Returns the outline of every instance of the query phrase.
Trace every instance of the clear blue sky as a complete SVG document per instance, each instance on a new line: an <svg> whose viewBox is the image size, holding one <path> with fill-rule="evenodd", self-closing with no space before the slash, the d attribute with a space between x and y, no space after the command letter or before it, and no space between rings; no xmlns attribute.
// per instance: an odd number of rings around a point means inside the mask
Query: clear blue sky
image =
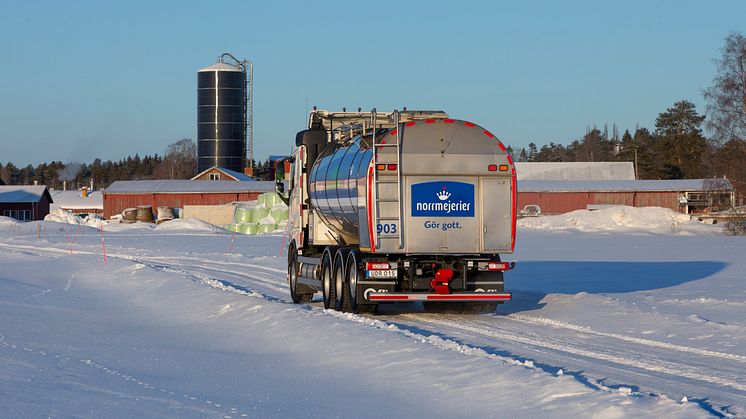
<svg viewBox="0 0 746 419"><path fill-rule="evenodd" d="M220 53L227 51L255 62L255 158L289 152L296 131L304 128L306 105L335 110L351 108L390 110L396 107L445 110L455 117L471 120L488 128L506 143L521 147L532 141L540 145L552 141L564 144L583 135L587 125L616 122L621 129L653 125L656 116L678 100L689 99L703 112L702 90L711 84L723 40L730 31L746 32L746 1L600 1L452 2L244 1L226 2L136 2L31 1L4 3L0 19L0 161L24 165L54 160L91 162L95 157L117 160L128 155L162 153L168 144L182 138L196 138L196 70L214 63Z"/></svg>

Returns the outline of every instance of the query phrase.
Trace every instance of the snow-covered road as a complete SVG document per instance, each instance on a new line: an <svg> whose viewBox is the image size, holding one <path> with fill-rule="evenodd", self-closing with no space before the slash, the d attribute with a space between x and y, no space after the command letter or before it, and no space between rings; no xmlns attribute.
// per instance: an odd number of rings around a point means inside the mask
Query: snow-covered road
<svg viewBox="0 0 746 419"><path fill-rule="evenodd" d="M225 417L442 416L662 416L746 416L746 239L709 234L683 235L621 231L608 234L522 229L519 238L518 268L506 275L506 284L516 298L493 315L467 316L424 314L416 304L384 308L378 316L359 316L323 310L318 302L305 307L290 304L285 283L285 257L280 255L281 236L235 236L190 225L154 229L142 227L105 229L107 261L104 265L99 231L45 222L43 238L37 239L35 224L0 223L0 402L12 416L202 416Z"/></svg>

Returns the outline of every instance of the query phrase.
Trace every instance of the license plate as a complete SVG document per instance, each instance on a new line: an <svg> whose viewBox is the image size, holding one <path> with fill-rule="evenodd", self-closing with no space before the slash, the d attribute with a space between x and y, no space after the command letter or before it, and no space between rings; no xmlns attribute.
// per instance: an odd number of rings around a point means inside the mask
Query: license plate
<svg viewBox="0 0 746 419"><path fill-rule="evenodd" d="M366 271L366 277L369 278L386 278L388 279L393 278L397 278L397 272L396 268L391 270L372 270Z"/></svg>

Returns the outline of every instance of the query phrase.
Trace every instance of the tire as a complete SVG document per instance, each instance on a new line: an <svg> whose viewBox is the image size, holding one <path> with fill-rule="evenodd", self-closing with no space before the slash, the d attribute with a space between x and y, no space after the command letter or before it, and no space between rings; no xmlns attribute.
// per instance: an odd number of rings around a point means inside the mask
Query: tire
<svg viewBox="0 0 746 419"><path fill-rule="evenodd" d="M336 299L335 287L333 285L333 278L332 267L333 269L331 254L329 248L326 248L322 256L321 271L322 289L324 309L328 309L333 308L333 304Z"/></svg>
<svg viewBox="0 0 746 419"><path fill-rule="evenodd" d="M304 285L298 284L297 279L298 278L297 271L298 264L297 263L297 253L294 244L291 244L288 249L288 280L291 299L296 304L305 304L310 302L313 297L313 292L309 293L310 289Z"/></svg>
<svg viewBox="0 0 746 419"><path fill-rule="evenodd" d="M341 248L336 251L334 259L333 272L335 299L333 308L338 311L346 312L350 312L350 303L348 299L349 290L345 288L349 286L346 276L346 267L345 263L349 252L347 249Z"/></svg>
<svg viewBox="0 0 746 419"><path fill-rule="evenodd" d="M346 265L346 282L345 291L346 293L349 311L353 313L375 313L378 305L364 302L362 303L358 302L357 288L357 283L363 273L363 272L359 265L360 257L360 253L354 250L348 253Z"/></svg>

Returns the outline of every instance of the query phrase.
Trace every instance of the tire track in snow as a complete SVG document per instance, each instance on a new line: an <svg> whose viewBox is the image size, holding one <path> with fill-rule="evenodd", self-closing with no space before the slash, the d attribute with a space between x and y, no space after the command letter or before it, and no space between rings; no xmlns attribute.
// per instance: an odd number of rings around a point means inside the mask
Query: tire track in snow
<svg viewBox="0 0 746 419"><path fill-rule="evenodd" d="M589 327L577 325L565 322L541 317L537 317L518 314L512 314L504 317L509 320L533 324L539 324L557 328L565 329L577 332L616 339L618 340L661 349L665 349L698 355L712 357L746 363L746 356L735 354L691 347L631 336L594 330Z"/></svg>
<svg viewBox="0 0 746 419"><path fill-rule="evenodd" d="M483 336L492 339L496 342L507 341L529 346L549 349L626 366L631 366L656 373L663 373L673 376L722 385L741 391L746 392L746 382L741 382L708 373L697 368L693 368L685 363L678 362L675 357L651 362L644 359L627 356L621 351L617 350L611 345L604 345L603 349L609 352L593 351L567 340L561 340L539 335L535 337L513 333L504 332L494 328L488 328L415 314L406 314L401 317L412 319L421 324L428 324L440 326L441 332L445 328L449 328L462 331L469 335Z"/></svg>

